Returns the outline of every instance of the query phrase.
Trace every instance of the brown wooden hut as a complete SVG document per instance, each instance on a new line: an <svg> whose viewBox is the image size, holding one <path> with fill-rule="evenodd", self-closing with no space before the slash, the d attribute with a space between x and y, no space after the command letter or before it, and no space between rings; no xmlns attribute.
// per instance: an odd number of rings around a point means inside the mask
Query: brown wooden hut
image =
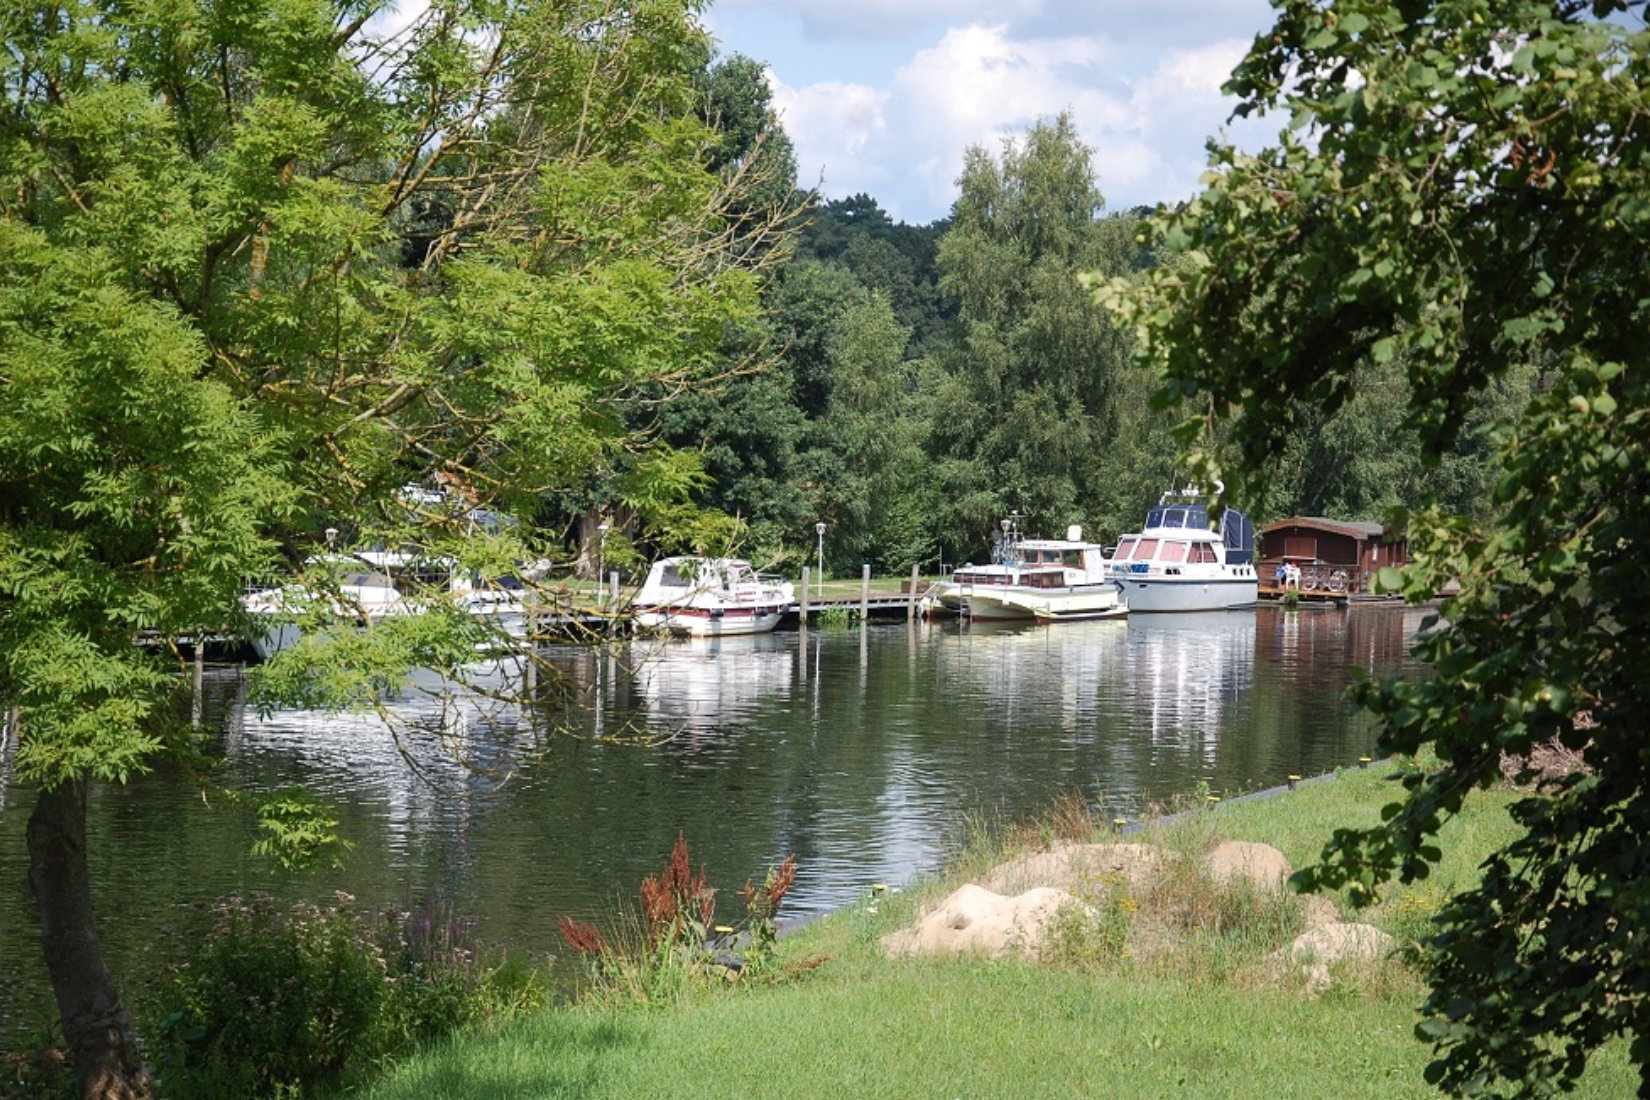
<svg viewBox="0 0 1650 1100"><path fill-rule="evenodd" d="M1389 534L1381 523L1294 516L1261 528L1257 571L1260 576L1262 596L1277 596L1287 589L1275 580L1279 564L1296 566L1300 573L1299 591L1302 596L1352 596L1368 593L1371 578L1382 566L1401 566L1407 562L1407 541L1402 534Z"/></svg>

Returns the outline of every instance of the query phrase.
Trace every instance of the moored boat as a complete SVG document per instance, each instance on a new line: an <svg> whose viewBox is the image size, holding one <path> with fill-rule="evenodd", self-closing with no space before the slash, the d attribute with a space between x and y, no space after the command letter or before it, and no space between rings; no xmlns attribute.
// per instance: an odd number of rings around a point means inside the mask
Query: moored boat
<svg viewBox="0 0 1650 1100"><path fill-rule="evenodd" d="M1216 611L1252 607L1258 600L1258 580L1254 563L1254 534L1252 522L1241 512L1227 507L1215 528L1211 526L1207 501L1193 488L1164 493L1158 505L1150 510L1142 531L1122 537L1111 560L1111 575L1122 585L1124 597L1133 613Z"/></svg>
<svg viewBox="0 0 1650 1100"><path fill-rule="evenodd" d="M1019 535L1017 518L1003 521L1004 531L992 564L961 567L925 597L928 612L944 611L978 620L1036 620L1045 622L1124 617L1129 613L1101 545L1083 540L1081 526L1069 527L1066 539L1024 539Z"/></svg>
<svg viewBox="0 0 1650 1100"><path fill-rule="evenodd" d="M759 574L746 560L684 556L667 558L654 563L647 578L630 605L636 627L687 636L722 636L763 633L773 630L795 604L794 585L782 578Z"/></svg>

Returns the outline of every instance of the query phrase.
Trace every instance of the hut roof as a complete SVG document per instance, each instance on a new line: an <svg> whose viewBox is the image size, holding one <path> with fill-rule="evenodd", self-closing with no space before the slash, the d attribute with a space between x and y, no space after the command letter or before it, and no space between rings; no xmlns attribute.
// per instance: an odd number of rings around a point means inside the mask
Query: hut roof
<svg viewBox="0 0 1650 1100"><path fill-rule="evenodd" d="M1280 520L1267 525L1260 530L1263 535L1292 528L1312 528L1334 532L1361 539L1380 537L1385 533L1385 526L1379 522L1361 521L1343 521L1320 517L1309 517L1297 516Z"/></svg>

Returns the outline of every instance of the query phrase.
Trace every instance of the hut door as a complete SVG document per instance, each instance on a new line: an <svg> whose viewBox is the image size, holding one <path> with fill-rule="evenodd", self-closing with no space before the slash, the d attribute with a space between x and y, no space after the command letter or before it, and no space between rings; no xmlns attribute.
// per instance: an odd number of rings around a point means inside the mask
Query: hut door
<svg viewBox="0 0 1650 1100"><path fill-rule="evenodd" d="M1310 560L1317 560L1317 539L1312 537L1292 535L1285 537L1284 556L1288 558L1302 558Z"/></svg>

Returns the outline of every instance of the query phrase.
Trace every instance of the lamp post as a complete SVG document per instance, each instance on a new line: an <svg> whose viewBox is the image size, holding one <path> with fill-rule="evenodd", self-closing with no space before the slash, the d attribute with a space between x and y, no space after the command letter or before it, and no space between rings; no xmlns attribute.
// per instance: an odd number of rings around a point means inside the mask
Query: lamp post
<svg viewBox="0 0 1650 1100"><path fill-rule="evenodd" d="M610 529L610 524L604 522L598 525L597 529L599 537L598 578L597 606L601 607L604 601L606 585L605 568L605 545Z"/></svg>
<svg viewBox="0 0 1650 1100"><path fill-rule="evenodd" d="M818 538L818 577L816 589L818 596L822 599L823 575L823 538L826 528L825 522L819 520L816 524L816 531Z"/></svg>

